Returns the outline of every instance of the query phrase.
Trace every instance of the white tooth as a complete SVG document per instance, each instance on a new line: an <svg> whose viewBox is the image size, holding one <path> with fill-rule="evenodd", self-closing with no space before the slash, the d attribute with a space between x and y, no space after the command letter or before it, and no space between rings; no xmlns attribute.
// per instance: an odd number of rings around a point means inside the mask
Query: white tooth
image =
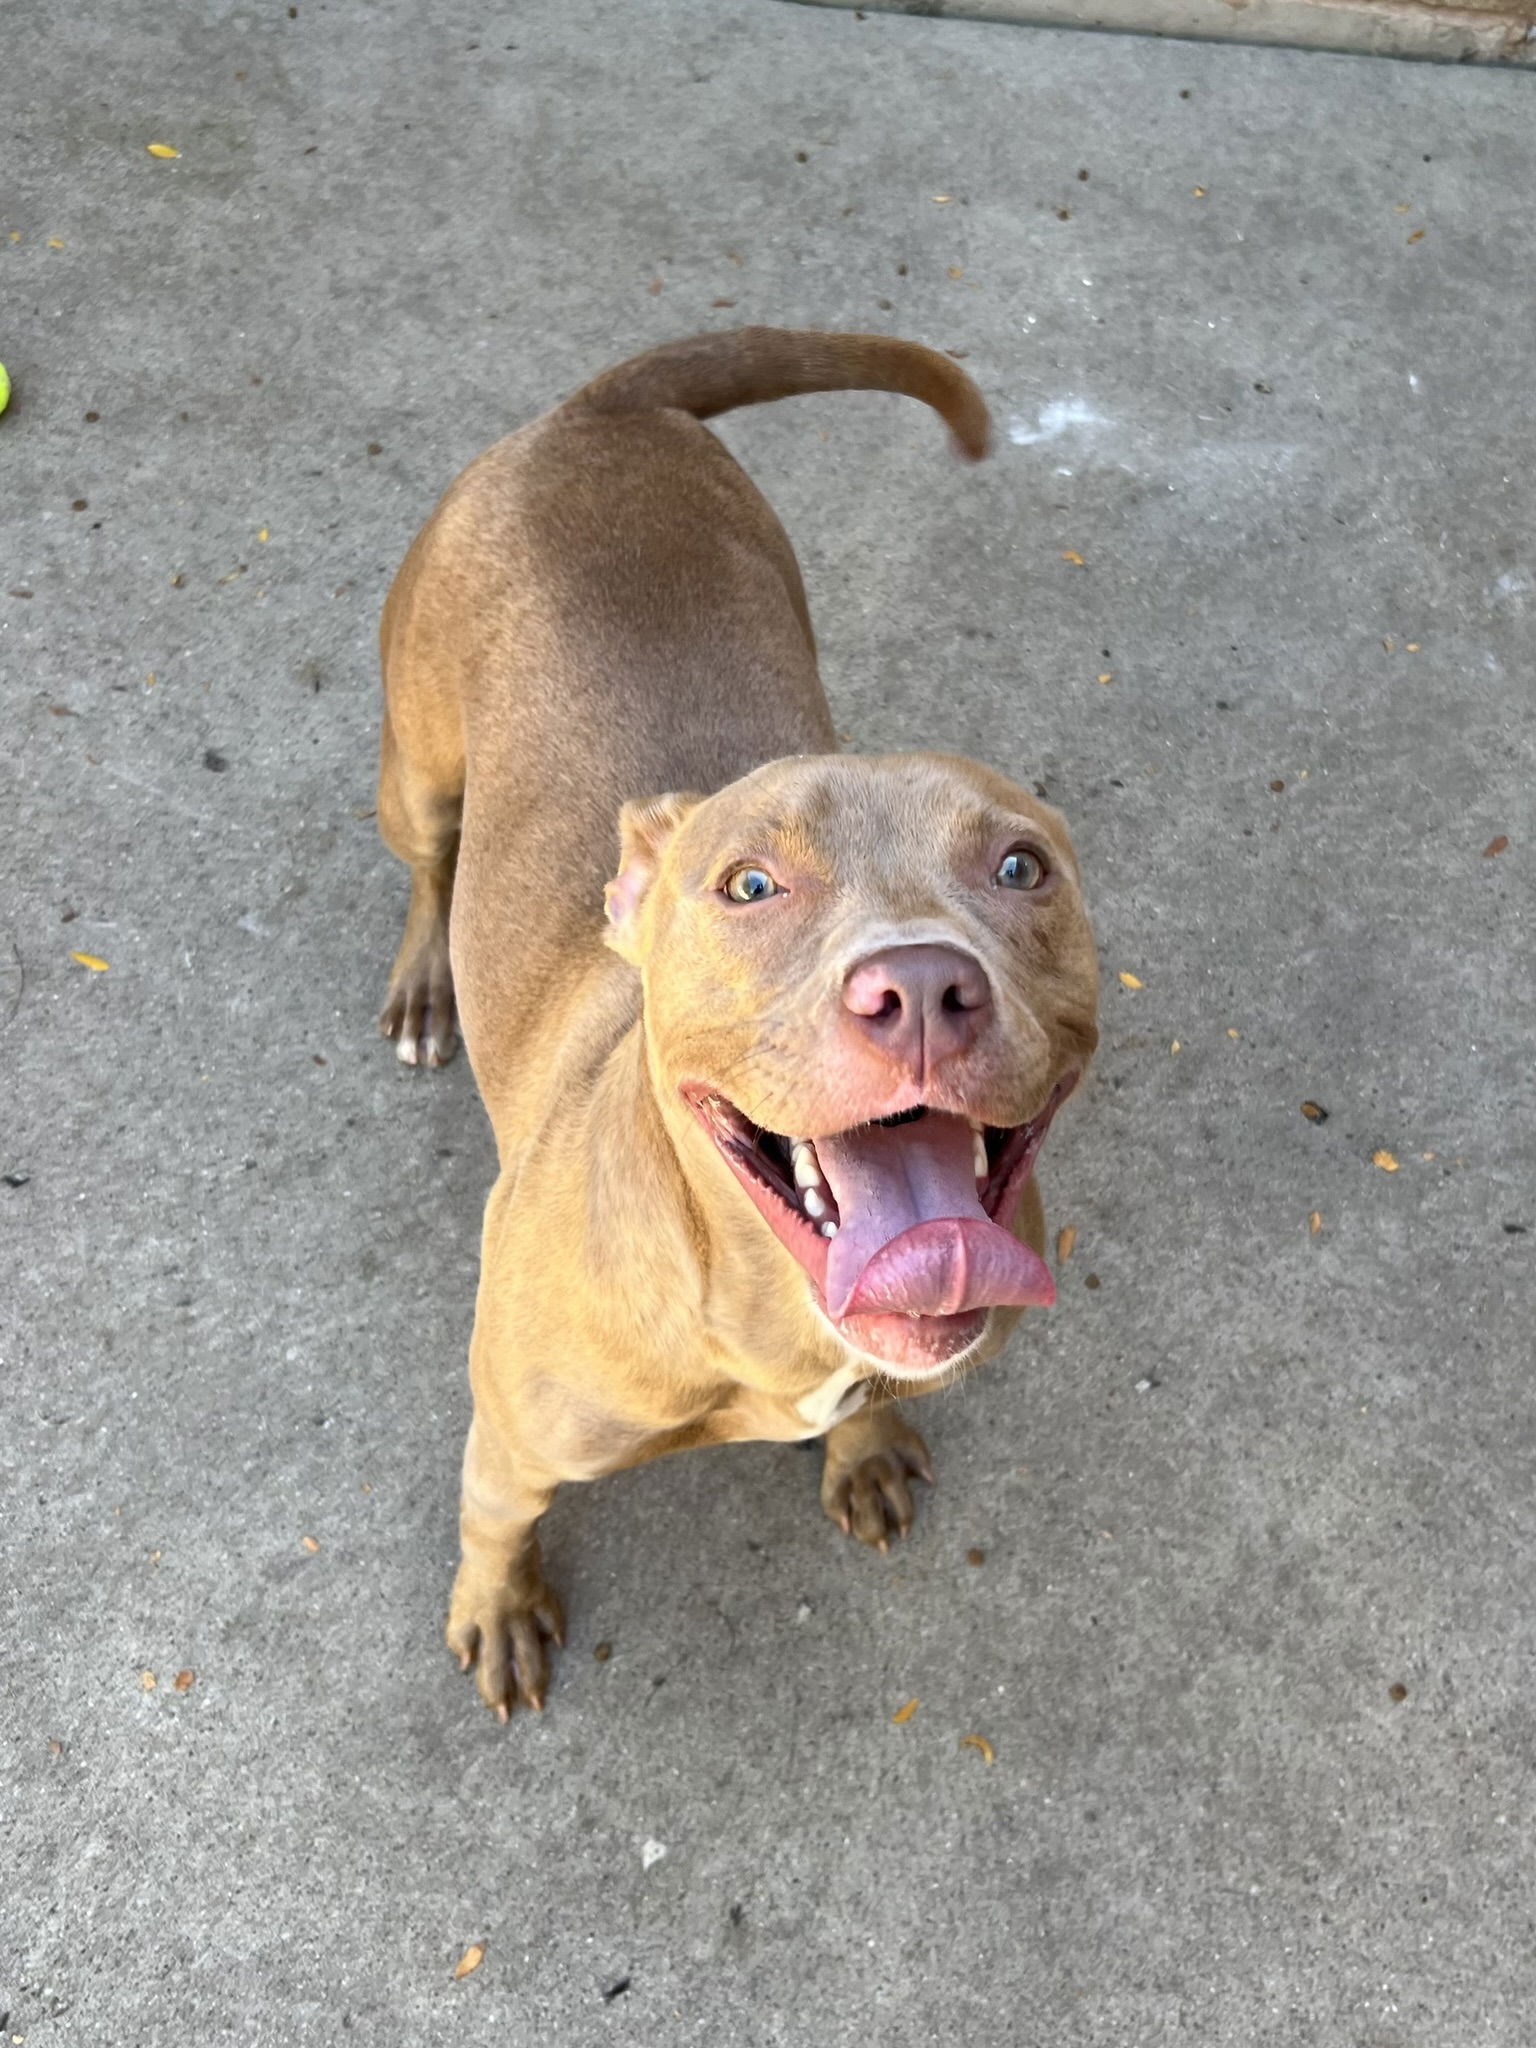
<svg viewBox="0 0 1536 2048"><path fill-rule="evenodd" d="M981 1119L974 1117L969 1117L968 1121L973 1133L981 1134L984 1127Z"/></svg>
<svg viewBox="0 0 1536 2048"><path fill-rule="evenodd" d="M815 1152L807 1140L794 1148L791 1155L794 1177L797 1186L803 1189L820 1187L824 1184Z"/></svg>
<svg viewBox="0 0 1536 2048"><path fill-rule="evenodd" d="M974 1137L973 1146L974 1169L975 1177L979 1180L984 1180L989 1174L989 1165L985 1142L979 1133Z"/></svg>
<svg viewBox="0 0 1536 2048"><path fill-rule="evenodd" d="M828 1214L828 1205L822 1194L814 1188L804 1187L801 1195L802 1203L806 1213L814 1220L819 1220Z"/></svg>
<svg viewBox="0 0 1536 2048"><path fill-rule="evenodd" d="M830 1219L821 1223L819 1227L821 1236L828 1239L835 1238L838 1233L838 1224Z"/></svg>

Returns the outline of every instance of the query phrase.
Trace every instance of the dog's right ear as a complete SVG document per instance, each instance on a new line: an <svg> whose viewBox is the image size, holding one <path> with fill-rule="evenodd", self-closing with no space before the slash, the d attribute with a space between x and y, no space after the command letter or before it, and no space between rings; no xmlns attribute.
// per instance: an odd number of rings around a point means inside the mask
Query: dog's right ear
<svg viewBox="0 0 1536 2048"><path fill-rule="evenodd" d="M704 799L694 792L673 792L651 799L625 802L619 815L621 849L619 872L604 888L605 911L610 927L605 941L623 957L638 966L643 950L639 926L642 908L658 872L667 843L684 820Z"/></svg>

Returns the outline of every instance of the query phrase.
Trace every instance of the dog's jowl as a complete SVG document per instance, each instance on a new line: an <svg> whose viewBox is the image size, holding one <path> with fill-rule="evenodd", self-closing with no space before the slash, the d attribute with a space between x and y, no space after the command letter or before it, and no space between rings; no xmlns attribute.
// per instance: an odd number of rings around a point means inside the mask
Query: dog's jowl
<svg viewBox="0 0 1536 2048"><path fill-rule="evenodd" d="M839 756L796 561L772 510L702 420L737 406L838 387L899 391L935 407L968 457L985 452L988 415L974 384L945 356L885 337L749 330L674 344L614 369L480 458L453 484L409 552L385 606L380 829L411 872L410 907L381 1022L405 1062L441 1065L462 1033L498 1143L470 1362L474 1398L447 1640L494 1710L542 1704L562 1611L542 1564L537 1525L555 1490L689 1445L825 1436L822 1506L848 1533L882 1550L911 1524L913 1476L931 1477L926 1449L894 1401L944 1383L994 1354L1026 1307L1052 1301L1035 1159L1054 1115L1079 1082L1096 1045L1096 966L1074 855L1061 817L999 773L957 756Z"/></svg>

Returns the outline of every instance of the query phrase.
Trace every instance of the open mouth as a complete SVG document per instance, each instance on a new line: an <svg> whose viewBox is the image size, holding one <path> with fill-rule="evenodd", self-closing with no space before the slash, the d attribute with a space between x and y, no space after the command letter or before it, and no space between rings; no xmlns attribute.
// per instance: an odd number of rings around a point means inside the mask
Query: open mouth
<svg viewBox="0 0 1536 2048"><path fill-rule="evenodd" d="M818 1305L844 1340L901 1376L923 1377L939 1370L980 1338L990 1307L1051 1304L1055 1285L1040 1256L1012 1235L1012 1223L1049 1122L1077 1079L1073 1076L1058 1084L1042 1109L1026 1122L1004 1127L923 1106L814 1140L774 1132L754 1124L718 1091L695 1082L681 1090L762 1216L809 1276Z"/></svg>

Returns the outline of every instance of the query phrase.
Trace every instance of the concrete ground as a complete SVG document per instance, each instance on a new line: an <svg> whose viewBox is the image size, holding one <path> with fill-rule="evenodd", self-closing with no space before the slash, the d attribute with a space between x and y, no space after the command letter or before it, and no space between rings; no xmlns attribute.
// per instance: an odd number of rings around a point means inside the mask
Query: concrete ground
<svg viewBox="0 0 1536 2048"><path fill-rule="evenodd" d="M13 2041L74 2044L649 2041L1501 2048L1531 2039L1536 1510L1532 1379L1536 502L1528 248L1536 111L1529 77L713 0L268 6L135 0L90 10L38 3L7 15L0 341L17 393L0 431L3 1477L0 2011ZM1051 1222L1078 1232L1060 1295L997 1367L923 1412L942 1480L899 1556L857 1552L817 1512L814 1456L764 1445L683 1458L559 1498L546 1545L572 1624L547 1716L496 1726L442 1651L479 1217L493 1154L468 1071L402 1073L373 1026L405 894L371 820L379 600L411 534L464 460L603 365L667 335L745 321L886 328L965 352L1003 427L992 464L964 472L920 408L871 395L798 402L725 425L802 550L837 716L860 748L949 745L1041 782L1074 822L1107 969L1102 1060L1045 1153Z"/></svg>

